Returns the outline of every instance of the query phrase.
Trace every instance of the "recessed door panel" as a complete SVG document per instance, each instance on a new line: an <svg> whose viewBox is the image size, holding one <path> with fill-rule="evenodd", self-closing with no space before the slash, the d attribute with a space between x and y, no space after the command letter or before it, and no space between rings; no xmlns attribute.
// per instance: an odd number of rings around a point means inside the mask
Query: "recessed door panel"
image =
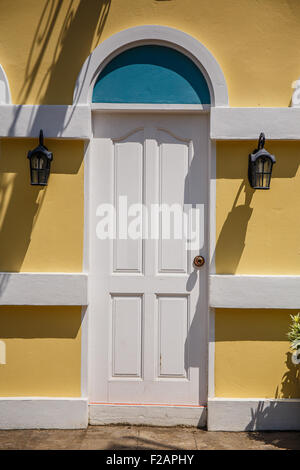
<svg viewBox="0 0 300 470"><path fill-rule="evenodd" d="M128 220L127 214L129 209L143 204L143 186L144 130L142 129L133 132L121 140L113 140L114 152L114 192L115 220L116 238L114 243L113 262L113 272L126 273L134 272L137 273L142 273L142 246L143 242L142 238L128 238L127 233L130 228L130 223L133 224L133 220ZM130 217L133 219L134 215Z"/></svg>
<svg viewBox="0 0 300 470"><path fill-rule="evenodd" d="M186 177L187 178L189 163L189 150L190 144L188 140L184 140L171 134L165 130L158 129L159 157L159 203L160 207L159 230L158 271L161 273L186 273L188 268L187 263L187 254L184 237L184 214L183 207L185 200L185 195L188 190Z"/></svg>
<svg viewBox="0 0 300 470"><path fill-rule="evenodd" d="M112 377L141 377L142 369L142 296L118 296L114 295L112 299L111 337L111 341Z"/></svg>
<svg viewBox="0 0 300 470"><path fill-rule="evenodd" d="M188 378L187 369L184 365L188 363L187 359L189 353L188 342L189 312L188 307L188 296L158 296L158 352L157 356L158 362L158 377L162 378L166 377Z"/></svg>

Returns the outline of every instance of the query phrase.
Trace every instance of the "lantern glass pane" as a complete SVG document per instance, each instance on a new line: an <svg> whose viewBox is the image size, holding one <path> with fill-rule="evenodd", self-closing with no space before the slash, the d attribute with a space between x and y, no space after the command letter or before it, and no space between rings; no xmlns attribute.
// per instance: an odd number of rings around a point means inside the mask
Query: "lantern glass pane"
<svg viewBox="0 0 300 470"><path fill-rule="evenodd" d="M31 168L31 184L34 185L46 185L48 180L50 165L48 164L48 160L45 156L41 154L37 154L32 157L30 162Z"/></svg>
<svg viewBox="0 0 300 470"><path fill-rule="evenodd" d="M31 158L31 168L34 169L38 169L39 167L39 157L37 156L35 156Z"/></svg>
<svg viewBox="0 0 300 470"><path fill-rule="evenodd" d="M264 163L264 162L263 158L259 158L257 161L256 168L257 166L257 172L259 173L263 173Z"/></svg>
<svg viewBox="0 0 300 470"><path fill-rule="evenodd" d="M271 159L267 158L266 157L264 168L264 172L269 173L271 172L272 164Z"/></svg>
<svg viewBox="0 0 300 470"><path fill-rule="evenodd" d="M270 181L272 169L272 162L270 158L267 158L264 156L257 159L256 164L255 186L255 187L263 189L268 189L270 186Z"/></svg>
<svg viewBox="0 0 300 470"><path fill-rule="evenodd" d="M47 182L49 171L45 169L39 171L39 184L44 185L48 184L47 183Z"/></svg>
<svg viewBox="0 0 300 470"><path fill-rule="evenodd" d="M39 158L39 169L45 169L46 167L46 158L44 156L40 155Z"/></svg>
<svg viewBox="0 0 300 470"><path fill-rule="evenodd" d="M31 184L37 185L39 182L38 170L34 169L32 169L31 172Z"/></svg>

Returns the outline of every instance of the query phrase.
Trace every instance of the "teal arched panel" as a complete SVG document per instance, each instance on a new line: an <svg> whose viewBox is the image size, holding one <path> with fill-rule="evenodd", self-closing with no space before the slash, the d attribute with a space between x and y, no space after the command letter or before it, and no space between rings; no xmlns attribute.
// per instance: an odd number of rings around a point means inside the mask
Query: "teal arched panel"
<svg viewBox="0 0 300 470"><path fill-rule="evenodd" d="M195 64L189 58L177 51L168 47L153 45L146 45L133 48L125 51L113 59L100 74L94 87L92 100L93 104L98 102L111 103L156 103L179 104L210 104L210 93L204 76Z"/></svg>

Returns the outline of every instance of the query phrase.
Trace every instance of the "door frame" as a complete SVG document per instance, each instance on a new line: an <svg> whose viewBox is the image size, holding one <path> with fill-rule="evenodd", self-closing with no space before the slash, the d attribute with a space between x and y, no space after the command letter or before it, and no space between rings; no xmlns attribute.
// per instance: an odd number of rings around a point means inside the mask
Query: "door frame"
<svg viewBox="0 0 300 470"><path fill-rule="evenodd" d="M91 114L90 129L93 130L93 113L104 112L114 112L119 113L126 112L185 113L210 113L210 107L228 107L228 95L226 81L220 66L206 47L194 38L178 30L162 26L152 25L132 28L120 32L112 36L99 45L87 59L80 72L75 87L73 105L90 104L91 108ZM211 106L192 105L116 104L91 104L91 98L94 84L99 74L111 59L123 51L135 45L158 44L173 48L187 56L197 65L206 78L211 96ZM215 350L214 337L214 309L209 307L209 275L215 274L216 218L216 148L215 143L208 134L208 178L209 182L207 196L209 205L207 226L209 267L206 296L208 300L207 304L208 326L207 364L208 372L208 398L214 397L214 354ZM90 141L86 141L84 149L84 230L83 271L89 273L90 210L90 170L89 166L90 154ZM90 375L89 371L92 359L91 351L92 347L89 337L89 324L90 317L89 306L82 308L82 344L81 367L81 395L89 398L90 382ZM132 407L129 411L123 407L122 412L112 413L111 409L107 414L99 409L100 422L97 416L90 422L94 424L123 421L137 423L141 413ZM171 410L169 425L180 424L206 425L206 410L204 410L199 421L199 409L191 413L191 409L183 410ZM160 424L160 413L153 409L153 413L147 411L143 423Z"/></svg>

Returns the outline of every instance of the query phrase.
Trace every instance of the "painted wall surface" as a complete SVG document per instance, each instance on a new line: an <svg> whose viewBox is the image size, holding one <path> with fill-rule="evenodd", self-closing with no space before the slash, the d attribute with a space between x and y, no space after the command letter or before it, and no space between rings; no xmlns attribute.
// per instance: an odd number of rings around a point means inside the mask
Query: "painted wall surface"
<svg viewBox="0 0 300 470"><path fill-rule="evenodd" d="M300 218L298 217L300 204L300 142L293 142L267 141L266 149L276 156L276 163L273 168L273 174L271 182L271 189L267 191L253 190L247 180L248 154L256 148L257 142L245 141L243 142L217 142L217 195L216 272L220 274L252 274L287 275L300 274Z"/></svg>
<svg viewBox="0 0 300 470"><path fill-rule="evenodd" d="M299 27L300 5L299 0L233 0L229 2L222 0L126 0L25 0L0 0L0 60L10 81L13 103L33 103L56 104L71 103L76 78L84 61L97 44L118 31L139 25L156 24L177 28L193 36L204 44L212 53L221 66L227 80L231 106L289 106L292 92L291 85L300 75L299 51L300 47L300 31Z"/></svg>
<svg viewBox="0 0 300 470"><path fill-rule="evenodd" d="M286 334L289 328L290 314L297 313L294 311L284 310L216 309L215 375L215 395L219 397L245 398L249 397L266 398L300 398L300 373L299 366L295 366L292 361Z"/></svg>
<svg viewBox="0 0 300 470"><path fill-rule="evenodd" d="M81 319L81 307L52 307L0 306L0 340L5 344L6 354L6 364L0 364L0 396L53 396L76 397L81 395L81 335L80 331Z"/></svg>
<svg viewBox="0 0 300 470"><path fill-rule="evenodd" d="M29 163L27 152L37 146L37 140L29 139L1 140L0 148L0 271L17 272L82 272L83 236L83 208L84 200L83 177L83 142L75 141L65 141L45 140L45 144L54 154L48 186L43 188L30 186Z"/></svg>

